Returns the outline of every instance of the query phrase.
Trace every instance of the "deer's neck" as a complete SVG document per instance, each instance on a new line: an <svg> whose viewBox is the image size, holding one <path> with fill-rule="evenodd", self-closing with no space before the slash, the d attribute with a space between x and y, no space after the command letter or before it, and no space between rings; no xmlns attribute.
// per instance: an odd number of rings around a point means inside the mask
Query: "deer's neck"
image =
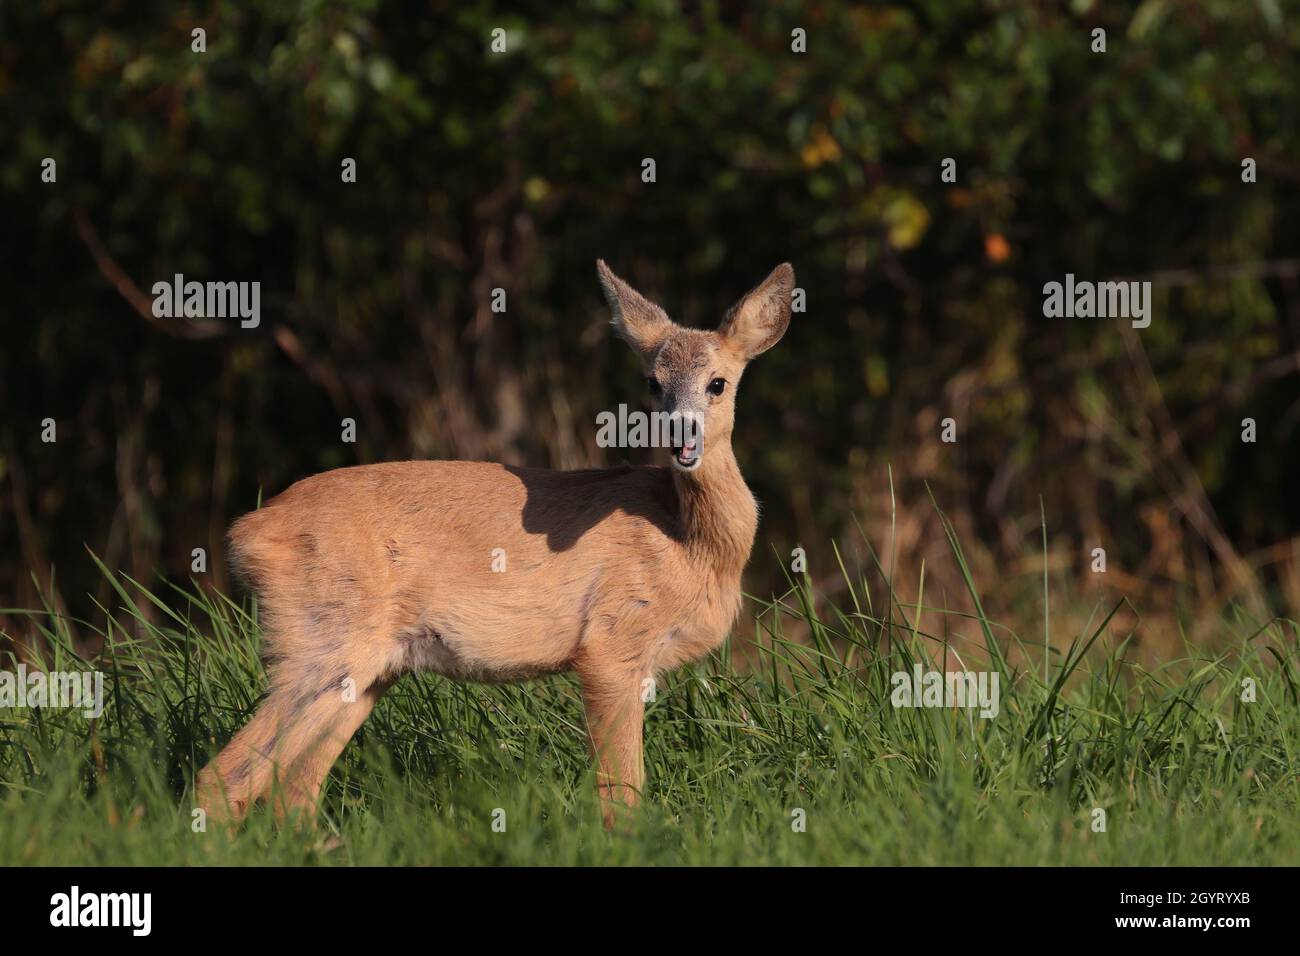
<svg viewBox="0 0 1300 956"><path fill-rule="evenodd" d="M758 524L756 503L742 476L729 443L724 446L712 448L704 456L697 470L689 475L674 470L674 483L680 504L685 540L691 559L728 578L739 576L750 556Z"/></svg>

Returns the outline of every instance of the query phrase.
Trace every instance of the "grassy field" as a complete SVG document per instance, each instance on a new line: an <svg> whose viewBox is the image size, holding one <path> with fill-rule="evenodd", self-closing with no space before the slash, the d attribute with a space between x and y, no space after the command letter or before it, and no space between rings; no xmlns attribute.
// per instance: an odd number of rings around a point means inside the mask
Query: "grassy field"
<svg viewBox="0 0 1300 956"><path fill-rule="evenodd" d="M193 832L191 776L246 719L263 688L255 608L201 589L148 588L104 569L113 578L127 631L104 623L106 711L93 723L74 710L0 708L0 864L1111 864L1255 865L1300 863L1300 728L1294 622L1225 621L1225 650L1210 657L1192 652L1151 672L1125 661L1126 642L1112 633L1111 608L1099 608L1087 630L1042 668L1042 606L1036 636L968 617L994 648L992 659L1002 670L1000 712L991 720L965 709L893 707L891 674L909 671L931 639L911 608L872 594L858 578L840 609L817 603L803 581L777 600L746 605L755 646L742 666L731 658L739 633L721 654L663 680L646 718L648 789L644 805L623 830L607 834L600 825L576 684L567 677L502 688L458 685L432 676L407 676L387 695L334 770L317 832L278 829L262 811L233 840L217 828ZM56 649L46 664L61 671L85 667L67 654L68 633L48 613L31 616ZM1023 642L1026 659L1039 647L1039 665L1011 668L1002 655ZM796 643L781 636L800 621L812 640ZM1255 681L1255 701L1242 702L1244 678ZM946 612L922 607L926 625Z"/></svg>

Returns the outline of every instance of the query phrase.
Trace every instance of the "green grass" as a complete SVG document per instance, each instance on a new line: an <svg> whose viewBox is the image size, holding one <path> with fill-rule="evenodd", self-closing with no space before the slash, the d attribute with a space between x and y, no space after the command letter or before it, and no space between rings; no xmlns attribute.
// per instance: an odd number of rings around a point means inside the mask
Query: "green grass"
<svg viewBox="0 0 1300 956"><path fill-rule="evenodd" d="M622 831L601 829L576 683L566 677L501 688L459 685L431 676L407 676L387 695L333 771L317 833L280 829L261 811L232 839L217 828L193 832L191 776L248 717L263 687L255 610L197 587L148 589L106 569L116 587L115 622L104 611L106 711L94 725L75 710L0 710L0 864L1249 864L1300 863L1300 720L1293 622L1224 621L1223 652L1192 654L1150 673L1124 660L1126 642L1111 640L1109 609L1103 609L1065 653L1042 659L1043 632L1025 638L1019 671L1004 661L1022 648L1020 635L977 614L958 621L1000 644L991 656L1003 664L1000 714L991 721L954 709L899 709L890 705L891 673L910 670L943 609L900 605L853 582L843 608L828 606L799 581L780 599L746 605L757 648L743 668L733 663L730 650L666 678L647 714L645 804ZM48 612L29 615L53 647L48 666L73 670L66 629ZM812 639L796 644L781 636L792 619L802 619ZM1045 603L1031 602L1023 618L1042 629ZM1256 702L1241 702L1242 680L1257 681ZM981 607L954 536L950 538L977 607ZM1094 831L1095 809L1106 811L1105 832ZM505 812L505 832L492 828L497 809ZM796 807L806 814L803 833L793 826Z"/></svg>

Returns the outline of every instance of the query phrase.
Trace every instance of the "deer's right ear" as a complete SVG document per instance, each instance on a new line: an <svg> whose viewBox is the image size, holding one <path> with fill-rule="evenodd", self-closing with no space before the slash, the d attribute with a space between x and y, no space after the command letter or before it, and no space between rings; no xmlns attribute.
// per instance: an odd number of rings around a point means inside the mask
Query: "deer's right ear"
<svg viewBox="0 0 1300 956"><path fill-rule="evenodd" d="M611 271L603 260L597 260L597 273L603 292L612 312L611 322L617 334L627 342L646 362L650 361L657 349L672 331L673 323L662 309L647 300Z"/></svg>

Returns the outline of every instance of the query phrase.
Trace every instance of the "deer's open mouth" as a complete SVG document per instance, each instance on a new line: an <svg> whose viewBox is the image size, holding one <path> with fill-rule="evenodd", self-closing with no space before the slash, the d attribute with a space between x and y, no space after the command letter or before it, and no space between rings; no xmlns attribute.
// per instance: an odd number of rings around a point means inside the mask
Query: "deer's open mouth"
<svg viewBox="0 0 1300 956"><path fill-rule="evenodd" d="M701 453L699 439L686 442L681 446L672 448L672 459L675 466L687 471L692 470L699 465Z"/></svg>

